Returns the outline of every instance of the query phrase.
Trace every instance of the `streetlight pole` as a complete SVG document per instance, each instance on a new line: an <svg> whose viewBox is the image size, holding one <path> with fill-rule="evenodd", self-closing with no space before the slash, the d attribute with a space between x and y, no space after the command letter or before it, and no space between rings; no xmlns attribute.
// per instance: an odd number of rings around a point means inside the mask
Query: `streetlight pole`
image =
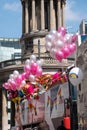
<svg viewBox="0 0 87 130"><path fill-rule="evenodd" d="M69 73L71 69L75 67L73 64L72 66L68 67L66 72L68 84L69 92L69 97L70 111L70 125L71 129L69 130L77 130L78 128L78 124L77 111L77 103L74 99L73 101L72 87L73 87L73 90L75 86L72 85L69 79ZM75 93L75 92L74 91L74 93Z"/></svg>
<svg viewBox="0 0 87 130"><path fill-rule="evenodd" d="M70 111L70 127L71 129L69 130L74 130L73 127L73 110L72 97L72 88L69 78L69 73L72 68L76 66L73 64L73 65L68 67L66 72L68 84L69 92L69 97Z"/></svg>
<svg viewBox="0 0 87 130"><path fill-rule="evenodd" d="M70 126L71 130L73 130L73 125L72 127L73 123L72 112L73 112L72 109L72 90L71 85L69 79L69 71L71 70L67 69L67 73L66 71L68 84L69 92L69 98L70 110Z"/></svg>

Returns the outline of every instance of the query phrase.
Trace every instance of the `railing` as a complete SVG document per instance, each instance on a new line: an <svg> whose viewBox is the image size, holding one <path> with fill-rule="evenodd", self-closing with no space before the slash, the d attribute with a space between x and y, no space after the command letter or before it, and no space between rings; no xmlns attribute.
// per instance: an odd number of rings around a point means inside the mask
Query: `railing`
<svg viewBox="0 0 87 130"><path fill-rule="evenodd" d="M57 62L59 61L53 59L50 57L41 57L42 60L43 58L44 63L43 61L43 66L46 66L44 65L49 66L55 65L60 66L70 66L68 65L73 64L73 60L69 60L65 59L61 62ZM18 59L14 59L1 62L0 63L0 69L7 67L9 67L15 65L22 65L26 62L25 61L27 58L22 59L24 58L20 58ZM38 57L37 58L38 60Z"/></svg>

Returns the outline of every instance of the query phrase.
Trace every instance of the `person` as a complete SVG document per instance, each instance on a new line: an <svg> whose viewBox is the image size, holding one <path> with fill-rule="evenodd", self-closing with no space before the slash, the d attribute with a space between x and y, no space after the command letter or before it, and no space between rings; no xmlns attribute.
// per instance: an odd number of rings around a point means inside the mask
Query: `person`
<svg viewBox="0 0 87 130"><path fill-rule="evenodd" d="M68 130L64 127L64 123L62 119L61 124L62 125L58 126L57 130Z"/></svg>

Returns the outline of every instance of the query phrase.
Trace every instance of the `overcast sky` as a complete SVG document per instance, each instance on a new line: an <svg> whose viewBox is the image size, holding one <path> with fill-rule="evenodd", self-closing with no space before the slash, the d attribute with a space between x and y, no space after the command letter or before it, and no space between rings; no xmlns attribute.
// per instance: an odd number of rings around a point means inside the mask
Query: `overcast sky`
<svg viewBox="0 0 87 130"><path fill-rule="evenodd" d="M21 5L20 0L0 0L0 37L18 38L21 37L22 31L22 20ZM77 31L79 28L79 26L80 24L83 19L87 20L87 0L66 0L65 18L66 29L67 27L68 31L69 32L73 32L73 33Z"/></svg>

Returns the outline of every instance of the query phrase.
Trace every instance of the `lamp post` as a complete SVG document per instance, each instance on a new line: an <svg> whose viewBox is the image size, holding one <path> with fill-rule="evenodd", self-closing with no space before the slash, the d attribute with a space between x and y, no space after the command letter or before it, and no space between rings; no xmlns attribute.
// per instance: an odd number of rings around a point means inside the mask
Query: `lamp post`
<svg viewBox="0 0 87 130"><path fill-rule="evenodd" d="M72 111L73 113L72 108L72 91L70 82L69 77L69 73L70 69L67 69L66 74L67 74L67 78L69 91L69 98L70 110L70 126L71 130L74 130L71 128L73 128L72 124L73 124Z"/></svg>
<svg viewBox="0 0 87 130"><path fill-rule="evenodd" d="M80 68L76 67L75 68L73 64L72 66L68 67L66 72L67 76L69 91L69 96L70 110L70 118L71 122L70 120L71 130L77 130L78 128L78 121L77 106L77 99L74 98L75 94L75 87L80 84L83 78L83 73Z"/></svg>

